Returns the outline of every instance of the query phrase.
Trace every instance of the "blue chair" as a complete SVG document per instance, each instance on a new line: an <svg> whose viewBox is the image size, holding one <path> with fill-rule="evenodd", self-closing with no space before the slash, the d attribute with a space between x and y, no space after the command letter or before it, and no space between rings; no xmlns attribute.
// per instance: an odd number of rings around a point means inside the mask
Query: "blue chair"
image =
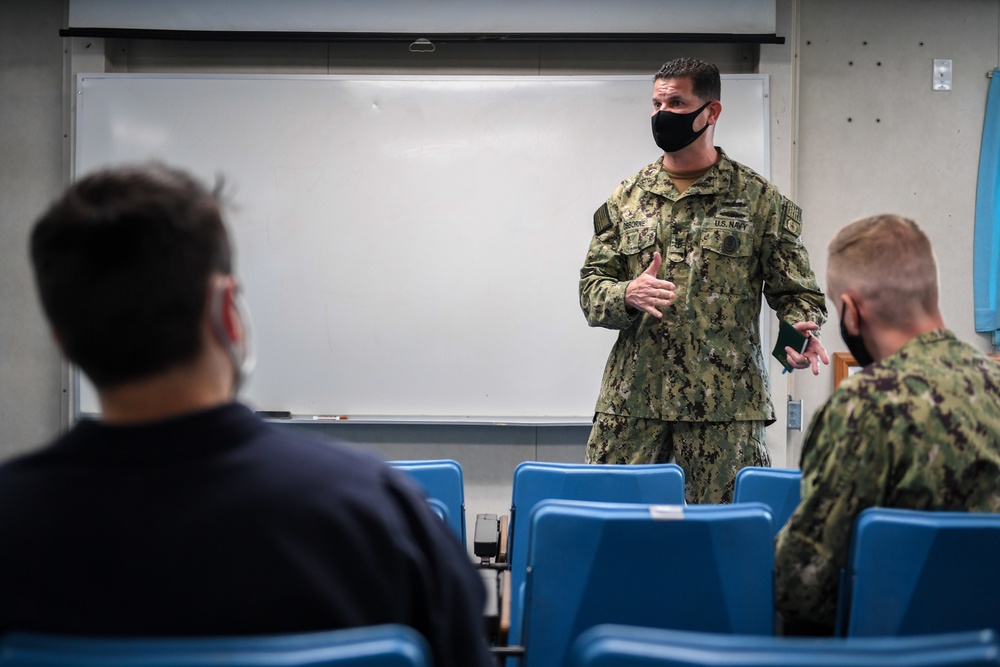
<svg viewBox="0 0 1000 667"><path fill-rule="evenodd" d="M751 502L762 502L770 507L774 522L773 531L775 536L788 520L801 500L801 470L758 467L751 466L741 469L735 478L734 503Z"/></svg>
<svg viewBox="0 0 1000 667"><path fill-rule="evenodd" d="M606 622L700 631L768 635L774 632L773 567L773 544L770 515L763 504L679 506L563 501L543 501L532 511L527 549L527 576L524 589L522 641L525 667L564 667L572 641L589 628Z"/></svg>
<svg viewBox="0 0 1000 667"><path fill-rule="evenodd" d="M428 498L428 503L436 514L449 526L454 530L454 527L451 520L451 515L446 504L437 498Z"/></svg>
<svg viewBox="0 0 1000 667"><path fill-rule="evenodd" d="M523 592L527 559L526 548L530 524L528 518L534 507L544 500L555 499L669 505L684 505L684 471L674 463L629 465L599 464L571 464L528 461L521 463L515 468L512 485L512 504L510 509L508 528L509 541L506 546L507 560L510 564L509 595L504 602L510 622L508 643L515 644L520 642L521 597Z"/></svg>
<svg viewBox="0 0 1000 667"><path fill-rule="evenodd" d="M846 570L842 573L838 613L838 634L854 637L921 634L990 628L1000 631L1000 514L922 511L885 508L868 508L856 519Z"/></svg>
<svg viewBox="0 0 1000 667"><path fill-rule="evenodd" d="M431 503L432 507L448 524L460 539L462 544L466 545L466 530L463 471L459 463L453 460L401 460L388 462L393 467L403 471L412 476L425 491L429 498L440 502Z"/></svg>
<svg viewBox="0 0 1000 667"><path fill-rule="evenodd" d="M144 638L100 638L27 633L11 633L0 639L0 667L430 667L429 650L423 637L413 629L397 624L299 634L226 637Z"/></svg>
<svg viewBox="0 0 1000 667"><path fill-rule="evenodd" d="M1000 651L995 634L990 630L906 637L816 639L730 635L609 625L593 627L581 635L574 644L568 667L800 667L813 667L995 667L1000 664Z"/></svg>

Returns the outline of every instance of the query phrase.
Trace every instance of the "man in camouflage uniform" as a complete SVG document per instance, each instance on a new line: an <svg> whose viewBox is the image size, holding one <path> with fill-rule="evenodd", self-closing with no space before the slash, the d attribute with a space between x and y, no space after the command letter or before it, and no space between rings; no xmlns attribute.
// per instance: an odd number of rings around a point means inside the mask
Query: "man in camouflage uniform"
<svg viewBox="0 0 1000 667"><path fill-rule="evenodd" d="M861 510L873 506L934 510L1000 511L1000 365L956 338L945 326L938 308L937 267L928 237L911 221L890 214L857 221L842 229L830 244L827 285L829 297L841 310L841 331L850 350L864 370L844 380L813 419L802 451L802 501L776 540L776 604L785 619L787 634L828 634L833 632L840 571L846 564L852 527Z"/></svg>
<svg viewBox="0 0 1000 667"><path fill-rule="evenodd" d="M736 472L746 465L770 465L763 428L775 419L758 325L762 292L778 315L804 333L815 333L826 317L824 298L815 281L801 237L801 210L758 174L731 159L713 144L714 128L721 112L719 71L714 65L686 58L668 62L654 77L652 133L664 156L621 184L594 216L594 236L580 277L580 302L590 325L620 330L607 363L587 451L588 463L660 463L675 459L685 472L688 503L730 502ZM790 365L818 372L819 362L829 363L824 348L813 336L804 355L786 348Z"/></svg>

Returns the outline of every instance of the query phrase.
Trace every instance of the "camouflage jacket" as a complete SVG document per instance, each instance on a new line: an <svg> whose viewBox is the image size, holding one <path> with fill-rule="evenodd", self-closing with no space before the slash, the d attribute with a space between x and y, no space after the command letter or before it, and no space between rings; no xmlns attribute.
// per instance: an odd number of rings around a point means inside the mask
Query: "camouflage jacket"
<svg viewBox="0 0 1000 667"><path fill-rule="evenodd" d="M775 420L758 323L762 292L778 316L790 322L812 321L822 325L826 314L824 298L815 280L801 237L801 210L758 174L722 154L720 162L680 194L658 160L621 184L594 216L594 233L579 284L580 303L590 325L621 330L606 365L596 412L677 421ZM661 319L625 307L625 286L648 267L656 250L664 258L658 277L676 284L676 297Z"/></svg>
<svg viewBox="0 0 1000 667"><path fill-rule="evenodd" d="M867 507L878 506L930 510L1000 511L1000 365L954 337L950 330L940 329L914 337L895 354L846 379L814 417L802 451L802 501L778 536L776 548L776 605L787 619L834 627L840 571L846 564L852 527L858 514Z"/></svg>

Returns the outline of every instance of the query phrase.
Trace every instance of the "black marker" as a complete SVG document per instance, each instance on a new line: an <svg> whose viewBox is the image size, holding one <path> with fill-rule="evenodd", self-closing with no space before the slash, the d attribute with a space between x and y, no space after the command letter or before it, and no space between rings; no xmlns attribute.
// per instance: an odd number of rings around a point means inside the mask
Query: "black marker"
<svg viewBox="0 0 1000 667"><path fill-rule="evenodd" d="M254 413L262 418L275 419L290 419L291 415L290 411L259 410Z"/></svg>

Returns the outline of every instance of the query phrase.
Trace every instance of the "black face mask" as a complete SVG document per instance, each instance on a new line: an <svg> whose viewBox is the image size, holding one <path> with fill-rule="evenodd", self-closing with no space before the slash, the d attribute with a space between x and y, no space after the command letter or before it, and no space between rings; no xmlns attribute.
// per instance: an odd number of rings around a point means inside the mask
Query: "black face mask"
<svg viewBox="0 0 1000 667"><path fill-rule="evenodd" d="M846 304L842 302L842 307L840 319L840 330L841 336L855 360L860 366L864 367L874 362L873 358L866 347L862 335L852 335L848 333L844 324L844 314L846 310ZM857 314L858 320L860 330L860 313Z"/></svg>
<svg viewBox="0 0 1000 667"><path fill-rule="evenodd" d="M694 119L712 102L707 102L697 110L687 113L676 113L660 109L651 119L653 137L656 145L666 152L676 152L691 144L695 140L708 128L708 123L698 132L693 130Z"/></svg>

